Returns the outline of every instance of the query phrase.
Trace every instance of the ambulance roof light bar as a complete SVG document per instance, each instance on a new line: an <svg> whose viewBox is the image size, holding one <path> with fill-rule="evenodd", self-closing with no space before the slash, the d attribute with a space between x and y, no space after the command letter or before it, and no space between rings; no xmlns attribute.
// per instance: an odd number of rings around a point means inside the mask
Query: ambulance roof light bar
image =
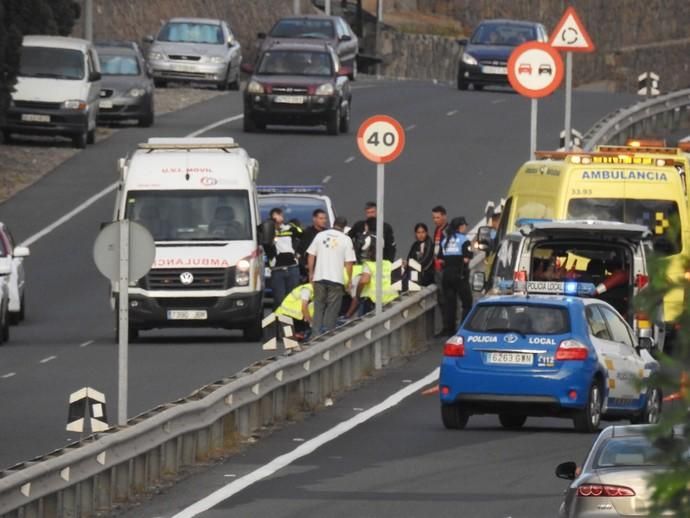
<svg viewBox="0 0 690 518"><path fill-rule="evenodd" d="M632 148L613 146L601 146L606 149L590 152L541 151L534 152L536 160L556 160L563 161L567 160L574 164L616 164L639 165L654 165L659 167L668 166L675 166L676 162L670 158L666 159L655 157L650 157L649 153L645 154L638 152L632 151ZM656 154L672 154L670 153L653 152ZM675 149L672 155L678 155Z"/></svg>
<svg viewBox="0 0 690 518"><path fill-rule="evenodd" d="M158 150L180 150L203 149L215 149L226 150L240 147L233 138L227 137L215 137L211 138L149 138L146 143L140 143L138 147L149 151Z"/></svg>
<svg viewBox="0 0 690 518"><path fill-rule="evenodd" d="M667 147L665 139L651 138L630 138L626 140L625 146L634 147Z"/></svg>
<svg viewBox="0 0 690 518"><path fill-rule="evenodd" d="M657 146L647 145L643 146L639 145L634 145L618 146L612 145L601 145L596 148L599 152L620 153L643 153L654 154L675 155L679 155L678 148L662 146Z"/></svg>

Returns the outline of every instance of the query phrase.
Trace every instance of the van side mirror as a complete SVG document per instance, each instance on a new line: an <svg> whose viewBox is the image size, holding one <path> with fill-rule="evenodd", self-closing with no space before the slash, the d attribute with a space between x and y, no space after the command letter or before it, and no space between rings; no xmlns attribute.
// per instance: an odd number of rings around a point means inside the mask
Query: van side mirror
<svg viewBox="0 0 690 518"><path fill-rule="evenodd" d="M638 342L638 347L639 351L644 349L649 351L653 350L656 346L656 342L653 337L639 337Z"/></svg>
<svg viewBox="0 0 690 518"><path fill-rule="evenodd" d="M576 477L577 466L575 462L570 461L559 464L556 468L555 473L556 477L568 480L574 480Z"/></svg>
<svg viewBox="0 0 690 518"><path fill-rule="evenodd" d="M265 39L266 37L266 33L262 32L258 32L257 34L257 38L260 39Z"/></svg>
<svg viewBox="0 0 690 518"><path fill-rule="evenodd" d="M339 38L341 42L342 41L351 41L352 39L351 35L345 34Z"/></svg>
<svg viewBox="0 0 690 518"><path fill-rule="evenodd" d="M143 42L148 44L152 44L154 41L154 36L152 35L147 35L143 37Z"/></svg>
<svg viewBox="0 0 690 518"><path fill-rule="evenodd" d="M229 35L227 39L227 43L228 47L232 47L236 44L236 40L234 36L235 35Z"/></svg>
<svg viewBox="0 0 690 518"><path fill-rule="evenodd" d="M30 250L28 247L24 246L15 246L13 252L13 257L20 258L26 257L30 256Z"/></svg>
<svg viewBox="0 0 690 518"><path fill-rule="evenodd" d="M478 229L477 234L477 245L479 250L484 251L490 251L494 249L495 243L495 238L496 232L494 228L489 226L483 226Z"/></svg>
<svg viewBox="0 0 690 518"><path fill-rule="evenodd" d="M471 280L472 290L475 292L479 292L483 291L486 281L486 277L484 272L473 272Z"/></svg>
<svg viewBox="0 0 690 518"><path fill-rule="evenodd" d="M92 71L94 72L91 72L88 79L90 83L91 82L100 81L102 76L100 72L96 71Z"/></svg>
<svg viewBox="0 0 690 518"><path fill-rule="evenodd" d="M259 224L259 239L260 243L264 248L267 246L272 245L275 237L275 223L272 219L268 219Z"/></svg>
<svg viewBox="0 0 690 518"><path fill-rule="evenodd" d="M456 40L457 44L461 45L462 46L467 46L468 42L468 39L466 38L460 38Z"/></svg>

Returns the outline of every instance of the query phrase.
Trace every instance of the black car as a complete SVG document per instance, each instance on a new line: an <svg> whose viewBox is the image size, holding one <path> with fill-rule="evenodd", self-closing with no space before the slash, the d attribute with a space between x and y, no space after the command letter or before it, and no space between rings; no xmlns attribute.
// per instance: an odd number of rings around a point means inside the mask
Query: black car
<svg viewBox="0 0 690 518"><path fill-rule="evenodd" d="M466 90L471 83L475 90L480 90L487 85L508 85L507 64L510 55L516 47L528 41L539 41L546 42L548 38L546 30L542 24L534 22L495 19L482 21L477 27L469 40L463 39L457 42L464 46L459 64L457 82L458 89ZM539 73L550 73L540 69Z"/></svg>
<svg viewBox="0 0 690 518"><path fill-rule="evenodd" d="M244 91L244 131L251 132L264 129L269 124L314 126L325 125L329 134L334 135L349 131L351 107L351 91L348 75L351 71L349 67L341 66L332 46L322 43L287 43L277 42L263 52L255 65L243 64L243 69L252 74Z"/></svg>
<svg viewBox="0 0 690 518"><path fill-rule="evenodd" d="M354 80L357 72L358 38L345 20L339 16L313 15L303 15L283 18L277 21L268 34L258 33L258 39L263 40L260 46L260 50L265 50L271 47L278 41L298 41L307 42L311 40L322 40L330 44L335 50L341 63L350 68L349 78Z"/></svg>
<svg viewBox="0 0 690 518"><path fill-rule="evenodd" d="M99 122L134 120L138 122L139 126L148 127L154 123L154 85L143 56L137 44L133 42L106 42L96 44L102 73L98 118Z"/></svg>

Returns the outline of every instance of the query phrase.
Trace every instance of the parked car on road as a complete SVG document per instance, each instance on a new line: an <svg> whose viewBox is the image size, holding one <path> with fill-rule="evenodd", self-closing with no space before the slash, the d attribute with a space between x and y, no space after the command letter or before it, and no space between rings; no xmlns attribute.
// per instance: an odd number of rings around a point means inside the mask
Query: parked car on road
<svg viewBox="0 0 690 518"><path fill-rule="evenodd" d="M306 125L310 126L325 125L330 135L349 132L352 94L348 77L351 69L341 65L332 47L324 43L276 42L261 54L255 66L246 63L243 69L252 74L244 93L244 131L249 132L265 129L268 124Z"/></svg>
<svg viewBox="0 0 690 518"><path fill-rule="evenodd" d="M501 19L483 20L477 27L469 39L461 39L457 42L464 47L459 63L457 81L458 90L466 90L471 84L475 90L479 90L488 85L508 85L507 64L510 55L515 48L525 42L534 40L544 42L548 41L548 36L545 28L541 23ZM534 72L529 64L519 65L518 73L532 74ZM539 73L547 71L540 66Z"/></svg>
<svg viewBox="0 0 690 518"><path fill-rule="evenodd" d="M7 275L8 293L9 300L7 310L9 313L9 323L16 324L25 319L26 313L26 301L25 294L26 278L24 266L24 258L30 256L30 251L28 247L16 245L13 236L9 229L4 223L0 223L0 272L6 268L10 270Z"/></svg>
<svg viewBox="0 0 690 518"><path fill-rule="evenodd" d="M140 127L150 127L154 121L154 84L143 56L137 44L133 42L103 42L96 44L102 72L98 120L99 122L133 120L137 121Z"/></svg>
<svg viewBox="0 0 690 518"><path fill-rule="evenodd" d="M322 40L329 43L335 50L341 63L350 69L349 78L355 80L357 73L358 39L348 23L341 16L309 15L282 18L277 21L268 34L260 32L257 36L262 42L260 46L261 51L271 48L276 41L305 41Z"/></svg>
<svg viewBox="0 0 690 518"><path fill-rule="evenodd" d="M78 149L95 142L96 123L101 82L100 65L96 50L90 42L81 39L52 36L25 36L22 44L18 77L2 129L4 141L9 143L13 134L31 134L69 137Z"/></svg>
<svg viewBox="0 0 690 518"><path fill-rule="evenodd" d="M163 87L170 80L215 84L219 90L239 90L242 55L241 47L227 23L221 20L196 18L173 18L163 25L157 36L146 36L145 41L151 44L148 54L148 61L156 86Z"/></svg>

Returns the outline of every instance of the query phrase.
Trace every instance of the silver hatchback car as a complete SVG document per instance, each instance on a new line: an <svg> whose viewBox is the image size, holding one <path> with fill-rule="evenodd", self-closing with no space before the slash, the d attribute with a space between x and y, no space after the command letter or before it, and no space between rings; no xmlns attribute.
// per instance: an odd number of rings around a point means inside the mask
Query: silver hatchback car
<svg viewBox="0 0 690 518"><path fill-rule="evenodd" d="M241 46L225 21L214 19L190 18L173 18L164 24L156 37L148 36L143 40L151 45L148 54L148 64L156 86L161 87L165 86L169 80L208 83L215 84L219 90L239 90L242 55Z"/></svg>
<svg viewBox="0 0 690 518"><path fill-rule="evenodd" d="M564 498L559 510L559 518L605 518L636 516L649 516L652 490L648 482L650 476L664 470L659 460L660 455L659 445L653 444L646 434L651 425L630 425L626 426L609 426L601 432L591 448L583 465L578 468L574 462L561 463L556 469L556 476L573 481L564 493ZM672 512L663 515L674 516Z"/></svg>

